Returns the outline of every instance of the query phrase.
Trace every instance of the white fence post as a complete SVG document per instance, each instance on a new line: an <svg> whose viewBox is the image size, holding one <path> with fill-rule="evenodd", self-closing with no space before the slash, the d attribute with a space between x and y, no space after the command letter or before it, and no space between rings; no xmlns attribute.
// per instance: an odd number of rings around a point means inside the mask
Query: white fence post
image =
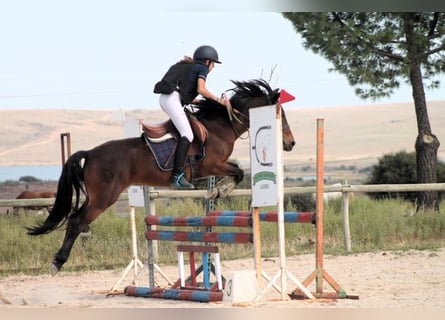
<svg viewBox="0 0 445 320"><path fill-rule="evenodd" d="M345 248L347 252L351 252L351 238L350 234L349 217L349 202L350 192L348 191L343 191L342 189L342 214L343 224L344 242ZM346 181L342 181L342 186L347 185L347 181L345 180Z"/></svg>

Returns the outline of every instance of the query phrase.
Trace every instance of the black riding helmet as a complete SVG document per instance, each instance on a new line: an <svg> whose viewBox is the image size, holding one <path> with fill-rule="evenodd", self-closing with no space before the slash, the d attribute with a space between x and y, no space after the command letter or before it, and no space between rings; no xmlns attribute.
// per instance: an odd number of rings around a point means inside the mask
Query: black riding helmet
<svg viewBox="0 0 445 320"><path fill-rule="evenodd" d="M218 57L218 53L217 53L216 49L211 46L205 45L198 47L195 51L193 55L193 59L197 61L203 61L208 59L216 63L221 64Z"/></svg>

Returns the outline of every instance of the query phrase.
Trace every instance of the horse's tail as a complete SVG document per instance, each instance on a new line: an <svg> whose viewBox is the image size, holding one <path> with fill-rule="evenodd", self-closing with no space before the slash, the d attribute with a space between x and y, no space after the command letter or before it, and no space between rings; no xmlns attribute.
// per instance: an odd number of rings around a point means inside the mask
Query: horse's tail
<svg viewBox="0 0 445 320"><path fill-rule="evenodd" d="M63 226L70 215L73 217L75 215L79 212L80 191L86 196L85 204L88 200L84 186L84 182L82 160L87 161L87 151L79 151L70 156L64 165L62 171L59 181L54 205L47 218L41 225L27 228L29 235L39 235L49 233ZM73 197L75 191L75 202L73 205Z"/></svg>

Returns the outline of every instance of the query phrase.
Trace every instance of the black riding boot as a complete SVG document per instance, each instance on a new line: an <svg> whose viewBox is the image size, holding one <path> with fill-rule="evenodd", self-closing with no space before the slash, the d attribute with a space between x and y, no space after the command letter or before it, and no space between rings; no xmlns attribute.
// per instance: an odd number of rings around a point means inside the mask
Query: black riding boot
<svg viewBox="0 0 445 320"><path fill-rule="evenodd" d="M185 176L184 169L185 162L187 155L188 150L190 143L186 137L181 137L178 143L175 154L174 166L171 180L172 186L176 189L180 189L187 190L194 189L194 185L188 182Z"/></svg>

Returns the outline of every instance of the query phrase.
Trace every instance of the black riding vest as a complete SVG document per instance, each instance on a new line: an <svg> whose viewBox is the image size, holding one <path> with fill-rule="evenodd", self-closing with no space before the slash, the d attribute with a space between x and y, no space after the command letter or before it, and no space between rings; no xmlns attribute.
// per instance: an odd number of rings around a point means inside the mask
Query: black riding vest
<svg viewBox="0 0 445 320"><path fill-rule="evenodd" d="M180 93L181 97L182 103L188 103L187 91L187 82L189 78L190 72L193 66L193 63L185 62L178 62L170 67L166 73L160 81L155 84L153 92L159 94L169 94L176 90Z"/></svg>

